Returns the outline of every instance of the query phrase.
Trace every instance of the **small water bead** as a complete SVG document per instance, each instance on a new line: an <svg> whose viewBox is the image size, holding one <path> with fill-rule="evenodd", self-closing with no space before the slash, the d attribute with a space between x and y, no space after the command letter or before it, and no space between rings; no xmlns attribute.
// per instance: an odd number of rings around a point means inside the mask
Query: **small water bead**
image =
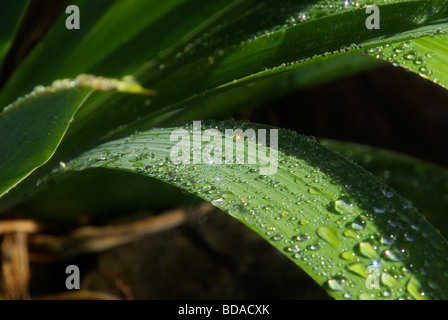
<svg viewBox="0 0 448 320"><path fill-rule="evenodd" d="M416 52L412 51L409 52L404 55L405 60L406 59L407 60L412 60L416 59L417 55L416 57Z"/></svg>
<svg viewBox="0 0 448 320"><path fill-rule="evenodd" d="M414 64L417 65L423 65L425 61L423 61L425 60L421 58L417 58L414 60Z"/></svg>
<svg viewBox="0 0 448 320"><path fill-rule="evenodd" d="M271 240L276 241L280 241L284 239L283 235L277 235L272 237L271 236Z"/></svg>
<svg viewBox="0 0 448 320"><path fill-rule="evenodd" d="M393 228L397 227L397 221L394 219L390 219L386 221L388 222L388 224L393 227L395 227Z"/></svg>
<svg viewBox="0 0 448 320"><path fill-rule="evenodd" d="M414 267L412 264L408 264L408 265L401 267L400 270L403 274L406 274L412 272Z"/></svg>
<svg viewBox="0 0 448 320"><path fill-rule="evenodd" d="M382 254L386 260L394 262L397 262L405 260L408 256L408 255L405 249L389 248L391 249L384 250Z"/></svg>
<svg viewBox="0 0 448 320"><path fill-rule="evenodd" d="M396 236L392 234L387 234L385 235L384 235L380 238L380 242L387 245L391 245L395 243L396 239Z"/></svg>
<svg viewBox="0 0 448 320"><path fill-rule="evenodd" d="M345 214L352 213L352 212L354 209L353 204L348 203L343 200L336 200L334 203L334 208L338 214Z"/></svg>
<svg viewBox="0 0 448 320"><path fill-rule="evenodd" d="M305 260L305 257L303 252L297 252L299 253L294 253L296 254L292 255L292 258L296 259L300 259Z"/></svg>
<svg viewBox="0 0 448 320"><path fill-rule="evenodd" d="M423 66L418 69L418 70L421 74L426 75L431 75L432 72L426 67Z"/></svg>
<svg viewBox="0 0 448 320"><path fill-rule="evenodd" d="M345 260L352 261L356 259L356 254L351 250L347 250L349 251L343 251L345 252L341 253L341 258L343 258Z"/></svg>
<svg viewBox="0 0 448 320"><path fill-rule="evenodd" d="M349 230L345 230L343 233L344 236L351 238L358 239L359 237L358 233L354 230L350 229Z"/></svg>
<svg viewBox="0 0 448 320"><path fill-rule="evenodd" d="M356 219L352 222L351 227L356 230L360 231L365 229L367 225L367 223L365 217L361 216L360 216L356 218L354 218Z"/></svg>
<svg viewBox="0 0 448 320"><path fill-rule="evenodd" d="M234 199L235 197L235 196L232 192L228 191L230 192L226 192L222 194L222 198L228 200Z"/></svg>
<svg viewBox="0 0 448 320"><path fill-rule="evenodd" d="M426 55L426 57L430 59L434 57L434 53L432 52L428 52Z"/></svg>
<svg viewBox="0 0 448 320"><path fill-rule="evenodd" d="M309 193L316 195L320 195L324 194L319 188L315 187L311 187L308 191L309 191Z"/></svg>
<svg viewBox="0 0 448 320"><path fill-rule="evenodd" d="M309 250L314 251L318 251L320 249L320 245L316 244L312 244L314 245L310 245L306 248Z"/></svg>
<svg viewBox="0 0 448 320"><path fill-rule="evenodd" d="M33 91L37 93L41 93L45 91L46 89L44 86L40 85L39 85L35 87Z"/></svg>
<svg viewBox="0 0 448 320"><path fill-rule="evenodd" d="M386 286L389 287L395 287L399 285L400 284L399 280L398 280L394 277L388 273L382 273L381 278L381 283Z"/></svg>
<svg viewBox="0 0 448 320"><path fill-rule="evenodd" d="M427 300L428 298L426 294L423 290L423 280L420 276L415 275L413 276L412 276L407 284L406 288L413 298L417 300Z"/></svg>
<svg viewBox="0 0 448 320"><path fill-rule="evenodd" d="M344 279L334 278L335 279L331 279L326 282L326 286L327 286L329 290L338 292L341 291L345 290L347 287L346 283Z"/></svg>
<svg viewBox="0 0 448 320"><path fill-rule="evenodd" d="M392 295L391 291L387 290L382 291L380 292L382 296L386 298L390 298Z"/></svg>
<svg viewBox="0 0 448 320"><path fill-rule="evenodd" d="M290 212L286 210L282 210L284 211L281 211L280 215L283 217L288 217L290 214ZM291 220L289 221L293 221L297 218L293 217L289 219Z"/></svg>
<svg viewBox="0 0 448 320"><path fill-rule="evenodd" d="M302 179L298 177L295 178L295 183L299 184L300 185L306 185L306 184L305 180Z"/></svg>
<svg viewBox="0 0 448 320"><path fill-rule="evenodd" d="M329 244L335 248L339 247L338 246L341 242L342 241L338 238L337 233L333 228L327 227L319 227L317 231L317 235L328 242Z"/></svg>
<svg viewBox="0 0 448 320"><path fill-rule="evenodd" d="M305 233L306 234L301 234L293 238L293 240L299 241L302 242L308 241L310 238L310 236L309 235Z"/></svg>
<svg viewBox="0 0 448 320"><path fill-rule="evenodd" d="M366 242L362 242L358 245L358 249L361 254L365 257L373 259L376 259L378 255L374 247L370 243Z"/></svg>
<svg viewBox="0 0 448 320"><path fill-rule="evenodd" d="M360 263L356 263L348 266L347 267L348 270L357 275L365 279L367 279L369 275L368 275L366 271L366 267L362 264Z"/></svg>
<svg viewBox="0 0 448 320"><path fill-rule="evenodd" d="M384 214L386 211L386 209L382 207L375 207L374 209L374 213L379 214Z"/></svg>
<svg viewBox="0 0 448 320"><path fill-rule="evenodd" d="M393 196L393 192L385 189L384 191L383 189L383 194L388 198L392 198Z"/></svg>
<svg viewBox="0 0 448 320"><path fill-rule="evenodd" d="M300 250L301 249L297 246L289 246L291 247L287 247L286 246L285 251L293 253L298 253Z"/></svg>

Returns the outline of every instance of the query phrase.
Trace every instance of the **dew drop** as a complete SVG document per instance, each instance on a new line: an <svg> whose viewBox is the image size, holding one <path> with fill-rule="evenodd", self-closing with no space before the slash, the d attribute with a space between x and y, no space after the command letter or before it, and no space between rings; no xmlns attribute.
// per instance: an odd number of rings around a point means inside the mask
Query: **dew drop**
<svg viewBox="0 0 448 320"><path fill-rule="evenodd" d="M424 64L424 60L419 58L417 58L414 60L414 64L417 65L422 65Z"/></svg>
<svg viewBox="0 0 448 320"><path fill-rule="evenodd" d="M338 279L334 278L336 279L331 279L326 282L326 286L327 286L329 290L338 292L341 291L345 290L347 286L344 279Z"/></svg>
<svg viewBox="0 0 448 320"><path fill-rule="evenodd" d="M356 239L360 237L359 236L356 231L349 229L351 230L345 230L343 233L343 235L347 237Z"/></svg>
<svg viewBox="0 0 448 320"><path fill-rule="evenodd" d="M353 204L350 204L346 202L343 200L336 200L334 203L334 208L338 214L344 214L351 213L353 210Z"/></svg>
<svg viewBox="0 0 448 320"><path fill-rule="evenodd" d="M360 231L365 229L367 224L367 223L364 217L362 216L358 216L360 217L354 218L356 219L352 222L351 227L356 230Z"/></svg>
<svg viewBox="0 0 448 320"><path fill-rule="evenodd" d="M396 287L398 284L399 286L399 281L393 277L393 276L388 273L382 273L381 278L381 283L388 287Z"/></svg>
<svg viewBox="0 0 448 320"><path fill-rule="evenodd" d="M235 198L235 195L231 192L227 192L223 194L222 197L223 199L230 200Z"/></svg>
<svg viewBox="0 0 448 320"><path fill-rule="evenodd" d="M302 242L308 241L310 238L310 236L309 235L305 233L306 234L301 234L295 237L294 236L294 240Z"/></svg>
<svg viewBox="0 0 448 320"><path fill-rule="evenodd" d="M211 204L217 207L219 207L223 205L224 204L224 200L223 198L219 198L217 199L216 199L212 201L211 200Z"/></svg>
<svg viewBox="0 0 448 320"><path fill-rule="evenodd" d="M382 254L386 260L394 262L402 261L406 259L408 255L407 256L407 252L403 249L391 248L391 249L384 250Z"/></svg>
<svg viewBox="0 0 448 320"><path fill-rule="evenodd" d="M293 253L298 253L300 250L301 249L297 246L289 246L291 247L287 247L286 246L285 251Z"/></svg>
<svg viewBox="0 0 448 320"><path fill-rule="evenodd" d="M418 69L420 71L418 72L424 75L430 75L431 73L429 69L427 67L423 66Z"/></svg>
<svg viewBox="0 0 448 320"><path fill-rule="evenodd" d="M387 245L392 245L396 240L396 236L392 234L387 234L389 235L384 235L380 238L380 242Z"/></svg>
<svg viewBox="0 0 448 320"><path fill-rule="evenodd" d="M283 235L275 235L277 236L273 236L271 239L271 240L276 241L280 241L284 239Z"/></svg>
<svg viewBox="0 0 448 320"><path fill-rule="evenodd" d="M332 246L335 248L337 248L341 241L338 237L336 232L333 228L325 227L319 227L317 231L317 235L326 241Z"/></svg>
<svg viewBox="0 0 448 320"><path fill-rule="evenodd" d="M404 56L405 59L408 60L412 60L416 59L416 53L413 51L409 51L411 52L406 53Z"/></svg>
<svg viewBox="0 0 448 320"><path fill-rule="evenodd" d="M423 284L423 279L417 275L413 275L407 284L406 288L407 290L411 295L411 296L417 300L427 300L428 298L422 288Z"/></svg>
<svg viewBox="0 0 448 320"><path fill-rule="evenodd" d="M393 196L393 192L392 192L388 190L383 190L383 194L388 198L392 198Z"/></svg>
<svg viewBox="0 0 448 320"><path fill-rule="evenodd" d="M316 244L312 244L314 245L310 245L306 248L309 250L314 251L318 251L320 248L320 246Z"/></svg>
<svg viewBox="0 0 448 320"><path fill-rule="evenodd" d="M381 292L381 295L386 298L392 297L391 296L392 294L389 290L385 290Z"/></svg>
<svg viewBox="0 0 448 320"><path fill-rule="evenodd" d="M351 261L356 259L356 255L355 254L352 250L347 250L349 251L346 251L341 254L341 258L343 258L345 260Z"/></svg>
<svg viewBox="0 0 448 320"><path fill-rule="evenodd" d="M362 277L362 278L366 279L368 278L368 274L366 272L366 268L363 264L359 263L355 263L348 266L347 267L348 270L357 275Z"/></svg>
<svg viewBox="0 0 448 320"><path fill-rule="evenodd" d="M309 193L317 195L323 194L321 190L315 187L311 187L308 191L309 191Z"/></svg>
<svg viewBox="0 0 448 320"><path fill-rule="evenodd" d="M359 252L364 256L368 258L375 259L377 258L377 253L375 249L370 243L366 242L361 242L358 246Z"/></svg>
<svg viewBox="0 0 448 320"><path fill-rule="evenodd" d="M386 212L385 208L381 208L375 207L374 209L374 213L379 214L384 214Z"/></svg>

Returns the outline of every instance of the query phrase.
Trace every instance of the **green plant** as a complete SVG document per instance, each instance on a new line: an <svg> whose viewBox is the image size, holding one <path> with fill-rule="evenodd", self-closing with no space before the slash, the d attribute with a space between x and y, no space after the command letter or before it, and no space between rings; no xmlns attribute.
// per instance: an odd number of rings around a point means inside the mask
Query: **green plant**
<svg viewBox="0 0 448 320"><path fill-rule="evenodd" d="M293 91L390 62L415 72L441 86L448 86L448 34L448 1L290 1L251 1L247 0L191 1L73 1L80 9L82 22L80 30L67 30L65 24L66 14L62 14L12 74L2 74L6 81L0 98L0 105L8 105L0 115L0 182L1 205L4 211L25 200L23 194L33 194L74 172L98 167L137 173L169 183L213 204L242 222L294 261L335 298L346 299L410 298L415 299L442 299L447 297L448 275L439 273L448 263L448 242L412 206L392 189L350 160L310 138L282 129L278 131L278 148L271 143L268 153L278 155L278 168L273 175L259 175L260 164L221 164L217 182L212 163L174 165L170 160L170 152L177 142L169 138L177 128L193 136L192 120L217 118L216 105L228 116L256 99L266 101ZM0 45L0 62L7 55L14 33L21 25L28 2L0 1L3 41ZM223 133L225 129L275 129L270 126L247 122L210 120L202 123L201 131L214 128ZM415 159L403 159L392 153L374 149L369 151L380 169L381 162L408 163L411 168L420 163ZM366 17L365 6L376 4L381 11L381 28L369 30L365 26ZM381 290L366 287L371 264L380 269ZM444 169L427 165L428 171L439 177L448 175ZM432 202L422 212L436 216L443 213L431 208ZM341 148L350 148L362 154L363 148L343 143ZM249 139L243 139L246 151L257 143ZM419 179L410 169L402 172ZM329 142L336 150L339 144ZM85 74L106 76L100 78Z"/></svg>

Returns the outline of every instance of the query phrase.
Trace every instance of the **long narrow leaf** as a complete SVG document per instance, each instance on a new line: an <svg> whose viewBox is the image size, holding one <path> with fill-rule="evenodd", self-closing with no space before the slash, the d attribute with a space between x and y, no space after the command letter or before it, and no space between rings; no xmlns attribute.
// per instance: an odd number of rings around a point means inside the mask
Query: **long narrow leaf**
<svg viewBox="0 0 448 320"><path fill-rule="evenodd" d="M263 165L250 163L250 157L256 154L249 149L257 145L256 140L242 138L235 130L234 135L224 134L225 129L276 129L244 123L225 122L221 123L209 123L200 129L188 125L177 128L154 129L132 135L127 138L108 142L84 153L53 173L53 178L66 172L102 167L129 171L159 179L193 193L220 208L244 223L289 257L328 290L329 294L339 299L408 299L447 298L448 278L439 274L439 265L448 265L448 242L405 201L392 190L355 164L306 137L282 129L278 133L278 170L272 175L259 174ZM244 163L238 165L233 158L225 156L227 164L219 164L215 154L210 159L211 145L233 149L240 139L244 139L245 152ZM179 148L179 136L188 139L187 156L180 165L173 164L173 148ZM199 133L205 135L210 128L224 132L209 143L202 141L199 147L194 141L200 141ZM271 147L266 151L272 156L277 150L271 136ZM193 160L198 151L202 153L198 163L186 163Z"/></svg>

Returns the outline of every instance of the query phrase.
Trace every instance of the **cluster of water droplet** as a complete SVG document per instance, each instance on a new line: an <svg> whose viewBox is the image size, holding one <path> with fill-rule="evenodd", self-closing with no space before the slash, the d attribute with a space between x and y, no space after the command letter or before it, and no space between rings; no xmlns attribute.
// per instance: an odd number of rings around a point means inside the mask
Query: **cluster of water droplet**
<svg viewBox="0 0 448 320"><path fill-rule="evenodd" d="M57 91L83 87L89 87L101 91L106 91L115 90L123 92L147 94L148 95L153 95L156 93L152 90L144 89L132 75L125 76L120 80L111 78L99 77L88 74L80 74L74 79L60 79L56 80L49 86L38 85L29 93L17 99L11 104L4 108L4 112L22 103L39 95L58 92Z"/></svg>
<svg viewBox="0 0 448 320"><path fill-rule="evenodd" d="M308 6L306 10L300 11L293 15L288 18L285 24L291 26L301 23L335 14L340 14L340 13L357 9L364 8L367 1L330 1L318 1Z"/></svg>
<svg viewBox="0 0 448 320"><path fill-rule="evenodd" d="M280 148L277 174L270 176L261 176L256 165L237 164L214 166L207 162L196 164L174 165L169 158L171 148L176 142L170 142L171 129L167 128L134 134L127 138L107 143L60 167L59 171L78 170L93 167L106 167L132 171L161 179L198 195L251 226L301 266L316 276L329 291L343 298L375 299L394 298L413 299L436 298L445 296L438 284L448 282L448 273L441 275L442 279L435 278L434 265L424 261L437 261L439 267L447 266L446 244L414 211L413 207L407 204L392 191L340 156L322 147L314 140L286 130L279 130L279 142ZM244 129L250 124L227 122L209 122L202 128L240 128ZM370 281L369 265L378 269L380 286L379 290L366 288L366 281ZM183 127L192 133L192 126L188 124Z"/></svg>
<svg viewBox="0 0 448 320"><path fill-rule="evenodd" d="M387 44L367 50L367 53L376 57L376 58L385 60L391 63L395 66L401 66L411 70L429 79L438 84L442 84L434 73L435 70L433 66L433 61L436 58L434 52L428 51L414 40L413 39L394 44ZM425 35L428 36L436 36L445 32L441 29L436 30Z"/></svg>

